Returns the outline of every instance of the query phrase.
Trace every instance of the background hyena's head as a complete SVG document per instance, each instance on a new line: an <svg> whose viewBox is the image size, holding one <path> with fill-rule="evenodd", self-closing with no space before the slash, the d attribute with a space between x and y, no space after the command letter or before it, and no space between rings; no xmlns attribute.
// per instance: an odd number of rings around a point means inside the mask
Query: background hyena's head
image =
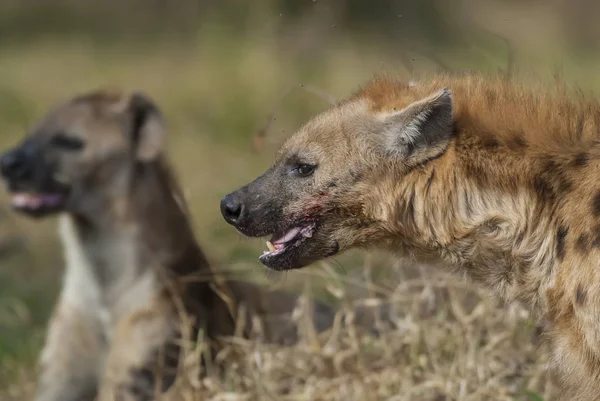
<svg viewBox="0 0 600 401"><path fill-rule="evenodd" d="M384 239L389 211L382 205L394 196L392 182L400 182L408 172L441 154L447 148L452 132L452 99L449 91L441 88L435 92L419 93L420 89L405 84L405 93L395 93L389 100L374 97L364 91L311 120L288 140L279 151L275 164L253 182L224 197L221 202L221 210L224 218L244 235L258 237L272 235L267 251L259 258L264 265L277 270L303 267L313 262L354 247L367 246Z"/></svg>
<svg viewBox="0 0 600 401"><path fill-rule="evenodd" d="M130 175L138 164L152 162L162 151L164 136L163 121L158 109L148 97L139 93L126 94L106 91L96 91L74 98L51 111L39 121L16 147L5 152L0 160L1 173L12 195L12 204L14 208L29 215L38 217L62 211L86 215L93 215L106 205L105 199L114 199L126 193Z"/></svg>

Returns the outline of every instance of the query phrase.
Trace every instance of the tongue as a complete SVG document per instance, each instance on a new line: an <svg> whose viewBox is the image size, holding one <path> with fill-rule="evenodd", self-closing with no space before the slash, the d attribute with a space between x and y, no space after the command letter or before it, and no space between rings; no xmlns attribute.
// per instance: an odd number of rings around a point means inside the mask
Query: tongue
<svg viewBox="0 0 600 401"><path fill-rule="evenodd" d="M293 228L291 229L285 233L283 237L276 239L272 241L273 245L279 244L283 244L291 240L298 235L298 233L302 230L299 228Z"/></svg>
<svg viewBox="0 0 600 401"><path fill-rule="evenodd" d="M19 207L38 208L43 205L55 206L60 203L61 199L61 195L53 194L40 194L42 195L23 193L16 193L12 198L12 206Z"/></svg>
<svg viewBox="0 0 600 401"><path fill-rule="evenodd" d="M63 198L62 195L58 194L43 194L39 196L43 203L52 206L54 206L59 205Z"/></svg>

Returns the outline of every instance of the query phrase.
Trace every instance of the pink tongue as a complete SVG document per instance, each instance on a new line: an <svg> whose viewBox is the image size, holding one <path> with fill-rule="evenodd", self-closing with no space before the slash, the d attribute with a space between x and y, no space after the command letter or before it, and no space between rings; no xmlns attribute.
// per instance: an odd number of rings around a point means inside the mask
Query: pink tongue
<svg viewBox="0 0 600 401"><path fill-rule="evenodd" d="M59 203L61 199L61 195L54 195L50 194L46 195L39 195L24 193L18 193L12 196L12 205L16 207L38 208L44 204L48 204L53 206Z"/></svg>
<svg viewBox="0 0 600 401"><path fill-rule="evenodd" d="M44 195L40 195L41 200L44 203L54 206L60 203L62 199L62 195L54 194L42 194Z"/></svg>
<svg viewBox="0 0 600 401"><path fill-rule="evenodd" d="M295 237L297 236L301 229L299 228L293 228L286 232L284 236L273 241L273 245L279 244L283 244L291 240Z"/></svg>

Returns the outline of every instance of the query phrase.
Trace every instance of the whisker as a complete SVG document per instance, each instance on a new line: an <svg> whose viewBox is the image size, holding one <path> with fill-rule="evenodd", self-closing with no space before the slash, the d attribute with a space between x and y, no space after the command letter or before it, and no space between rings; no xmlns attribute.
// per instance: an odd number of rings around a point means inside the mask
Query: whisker
<svg viewBox="0 0 600 401"><path fill-rule="evenodd" d="M346 275L347 277L347 272L343 265L335 258L332 258L332 260L343 273L343 275Z"/></svg>

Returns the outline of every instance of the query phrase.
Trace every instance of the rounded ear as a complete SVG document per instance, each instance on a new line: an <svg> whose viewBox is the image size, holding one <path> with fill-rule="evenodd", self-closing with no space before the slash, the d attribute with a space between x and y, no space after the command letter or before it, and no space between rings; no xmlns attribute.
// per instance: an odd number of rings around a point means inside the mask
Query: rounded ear
<svg viewBox="0 0 600 401"><path fill-rule="evenodd" d="M406 162L414 164L421 163L437 156L445 151L452 135L453 127L453 108L452 97L449 89L444 88L430 96L418 101L395 113L385 116L383 128L383 143L386 154L401 158Z"/></svg>
<svg viewBox="0 0 600 401"><path fill-rule="evenodd" d="M131 116L131 137L132 143L135 149L136 157L139 161L148 162L156 159L165 147L166 137L166 128L164 119L161 112L149 96L140 92L135 92L131 95L128 107L128 111Z"/></svg>

